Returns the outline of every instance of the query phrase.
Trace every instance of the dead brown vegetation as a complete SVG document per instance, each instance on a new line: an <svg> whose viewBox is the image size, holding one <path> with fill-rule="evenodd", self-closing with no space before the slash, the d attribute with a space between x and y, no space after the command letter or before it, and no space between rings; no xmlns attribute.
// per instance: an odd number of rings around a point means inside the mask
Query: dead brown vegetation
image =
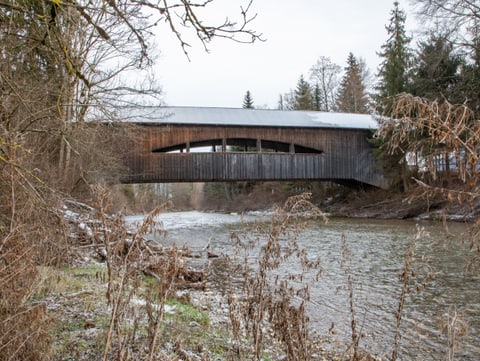
<svg viewBox="0 0 480 361"><path fill-rule="evenodd" d="M406 94L397 97L392 108L392 119L383 120L377 134L384 140L383 149L390 154L396 153L403 155L403 163L407 161L406 157L410 156L412 162L410 166L416 168L412 178L418 187L418 191L414 193L410 200L422 198L431 199L440 197L451 203L466 206L473 210L477 207L480 190L479 150L480 146L480 124L474 111L465 104L451 104L446 101L432 101ZM473 266L479 260L480 248L480 240L477 220L472 226L470 245L476 252L469 267Z"/></svg>
<svg viewBox="0 0 480 361"><path fill-rule="evenodd" d="M49 349L45 304L32 299L39 265L62 265L71 261L72 250L69 229L64 223L64 199L74 195L88 198L91 184L117 181L122 170L119 158L128 146L128 128L118 128L100 121L115 121L121 118L117 112L154 102L157 106L160 90L153 81L127 85L122 76L131 69L137 73L148 70L152 60L147 52L150 30L163 18L185 50L187 43L177 28L189 23L193 32L204 46L217 36L238 41L252 42L261 37L248 27L253 18L248 12L250 5L240 11L240 22L225 21L215 25L207 25L196 16L196 8L206 6L210 1L200 4L184 2L180 5L165 0L162 4L146 1L136 4L93 1L87 8L76 2L21 1L0 3L0 288L0 360L43 360ZM109 294L117 309L122 309L115 292L118 274L112 260L112 287ZM144 14L144 8L157 13L157 19L149 23L150 17ZM112 313L112 328L119 326L117 313ZM142 98L135 102L134 96Z"/></svg>
<svg viewBox="0 0 480 361"><path fill-rule="evenodd" d="M256 232L258 236L252 239L250 234L244 238L240 235L233 235L239 255L243 256L243 261L231 276L230 285L233 285L234 275L242 275L242 287L240 291L231 286L229 291L231 330L236 342L240 360L247 358L260 359L265 347L265 333L271 331L280 344L288 360L310 360L312 352L308 329L308 318L306 314L306 304L309 300L309 281L318 280L321 269L319 260L309 260L305 250L300 248L297 242L297 237L303 223L302 216L325 219L323 213L309 201L309 194L304 194L299 196L289 198L282 207L276 208L269 223L258 226ZM278 277L278 271L287 262L295 262L299 270L299 274L283 278ZM245 350L241 348L242 338L246 333L252 338Z"/></svg>

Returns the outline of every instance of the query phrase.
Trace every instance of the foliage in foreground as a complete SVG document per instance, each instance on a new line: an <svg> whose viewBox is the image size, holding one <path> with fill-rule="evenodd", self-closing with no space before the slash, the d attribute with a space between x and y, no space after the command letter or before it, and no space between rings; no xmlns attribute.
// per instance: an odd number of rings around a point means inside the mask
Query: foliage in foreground
<svg viewBox="0 0 480 361"><path fill-rule="evenodd" d="M64 222L63 201L72 194L86 196L90 184L116 181L121 172L121 163L109 137L112 133L107 124L99 124L94 121L117 121L134 108L144 106L146 101L158 105L161 92L149 76L153 58L150 49L151 29L163 20L178 39L185 52L188 45L178 28L189 24L190 35L196 35L203 46L218 37L251 43L261 37L247 27L252 20L248 6L240 11L241 19L237 22L228 20L215 24L208 24L196 15L198 8L206 6L210 1L199 4L188 1L142 1L133 3L126 1L105 2L96 0L88 2L19 0L0 2L0 328L0 360L42 360L49 349L49 338L45 331L46 314L44 304L30 302L29 297L36 282L38 265L59 265L71 260L69 234ZM136 81L141 73L144 81Z"/></svg>
<svg viewBox="0 0 480 361"><path fill-rule="evenodd" d="M452 104L446 101L431 101L407 94L403 94L395 98L394 105L392 109L392 119L384 119L376 135L384 141L382 148L387 154L399 156L404 166L412 175L411 180L417 185L420 192L416 193L415 197L428 197L432 195L440 196L452 204L463 205L472 210L476 209L480 193L480 173L478 168L480 161L478 150L480 146L480 124L475 112L464 104ZM477 254L472 260L472 267L479 259L480 249L479 224L477 220L471 230L470 246L477 250Z"/></svg>

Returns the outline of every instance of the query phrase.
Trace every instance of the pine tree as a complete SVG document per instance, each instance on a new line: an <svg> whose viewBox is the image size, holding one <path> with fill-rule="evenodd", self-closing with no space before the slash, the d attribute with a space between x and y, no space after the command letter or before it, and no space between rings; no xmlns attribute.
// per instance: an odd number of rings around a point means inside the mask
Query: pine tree
<svg viewBox="0 0 480 361"><path fill-rule="evenodd" d="M313 110L314 106L314 100L311 87L309 83L304 79L303 75L301 75L296 88L294 92L294 103L293 110Z"/></svg>
<svg viewBox="0 0 480 361"><path fill-rule="evenodd" d="M476 42L475 48L472 52L471 58L470 56L466 65L462 66L460 74L460 81L457 87L457 95L460 99L459 103L466 102L470 108L476 113L478 118L480 115L480 37Z"/></svg>
<svg viewBox="0 0 480 361"><path fill-rule="evenodd" d="M249 109L253 109L254 108L253 103L254 105L253 99L249 90L247 90L246 94L245 94L242 107L245 108Z"/></svg>
<svg viewBox="0 0 480 361"><path fill-rule="evenodd" d="M409 47L411 39L406 34L405 26L406 18L404 11L400 9L398 1L394 1L394 8L391 12L390 24L386 26L388 37L387 42L382 47L382 51L378 54L383 60L380 66L379 73L380 82L377 87L378 94L377 98L377 102L380 109L384 109L385 105L384 102L389 98L399 94L408 90L408 78L409 66L411 58L411 51Z"/></svg>
<svg viewBox="0 0 480 361"><path fill-rule="evenodd" d="M388 38L386 42L382 47L382 51L378 54L383 60L380 66L378 74L380 81L376 88L378 93L376 97L376 104L379 111L388 115L391 111L391 107L393 99L396 95L409 91L409 86L408 79L412 54L409 46L411 39L407 36L405 28L406 18L406 14L399 7L398 1L395 1L393 10L391 12L390 22L386 27ZM408 177L403 154L388 154L387 152L379 150L377 157L382 161L384 173L388 175L393 184L399 184L404 190L408 189ZM379 138L377 146L387 140ZM399 164L404 165L399 168Z"/></svg>
<svg viewBox="0 0 480 361"><path fill-rule="evenodd" d="M313 110L318 111L322 110L322 93L320 87L321 86L317 83L316 83L314 88L313 97Z"/></svg>
<svg viewBox="0 0 480 361"><path fill-rule="evenodd" d="M454 103L464 101L458 93L457 88L460 81L460 68L463 64L463 60L460 55L454 53L453 45L446 36L436 34L432 33L428 39L419 44L419 51L414 63L414 72L412 72L411 86L410 86L412 94L433 100L447 100Z"/></svg>
<svg viewBox="0 0 480 361"><path fill-rule="evenodd" d="M347 67L345 68L345 72L340 85L337 97L337 110L341 112L354 113L368 113L368 99L362 77L362 70L357 60L354 55L350 53L347 60Z"/></svg>
<svg viewBox="0 0 480 361"><path fill-rule="evenodd" d="M280 110L285 110L284 96L281 94L280 93L279 98L277 105L277 109Z"/></svg>

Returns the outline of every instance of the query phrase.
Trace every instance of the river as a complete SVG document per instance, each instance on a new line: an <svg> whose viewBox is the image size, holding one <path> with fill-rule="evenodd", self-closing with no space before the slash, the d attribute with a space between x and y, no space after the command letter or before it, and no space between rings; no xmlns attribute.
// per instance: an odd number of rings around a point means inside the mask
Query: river
<svg viewBox="0 0 480 361"><path fill-rule="evenodd" d="M339 340L348 341L351 334L350 327L351 322L347 284L347 275L351 276L357 325L362 334L360 345L372 353L389 358L391 354L395 327L395 312L398 307L402 283L400 279L408 246L413 242L419 228L423 229L425 236L416 240L415 265L428 261L428 270L436 275L433 279L423 284L407 298L401 324L402 336L399 360L446 360L447 338L441 331L441 325L448 321L447 314L460 316L457 326L468 325L468 332L457 336L455 360L480 360L480 273L471 274L463 272L471 254L465 235L460 235L466 226L458 223L449 224L449 229L454 236L446 243L447 232L440 223L388 220L348 219L331 218L326 225L318 220L309 221L298 236L298 244L307 250L309 258L320 257L322 272L320 279L310 285L311 299L308 309L313 328L320 333L333 333ZM232 233L249 235L255 222L269 222L269 214L249 214L245 215L190 212L163 213L159 218L167 234L153 236L158 242L168 245L188 246L195 252L201 253L207 246L212 253L234 256L235 252L231 239ZM351 257L347 267L341 260L345 246L350 251ZM142 219L141 215L128 217L128 221L133 223ZM299 270L289 268L288 262L283 270L285 274Z"/></svg>

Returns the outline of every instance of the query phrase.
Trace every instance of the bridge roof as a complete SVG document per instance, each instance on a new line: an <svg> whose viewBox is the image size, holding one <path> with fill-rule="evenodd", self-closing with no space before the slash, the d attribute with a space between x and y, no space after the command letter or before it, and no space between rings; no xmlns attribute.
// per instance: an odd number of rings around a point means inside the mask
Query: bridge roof
<svg viewBox="0 0 480 361"><path fill-rule="evenodd" d="M235 108L201 107L180 107L166 106L168 107L152 108L135 116L130 117L130 121L147 124L188 124L211 125L234 126L255 126L278 127L297 127L330 128L371 129L378 129L378 124L373 115L307 111L291 111Z"/></svg>

